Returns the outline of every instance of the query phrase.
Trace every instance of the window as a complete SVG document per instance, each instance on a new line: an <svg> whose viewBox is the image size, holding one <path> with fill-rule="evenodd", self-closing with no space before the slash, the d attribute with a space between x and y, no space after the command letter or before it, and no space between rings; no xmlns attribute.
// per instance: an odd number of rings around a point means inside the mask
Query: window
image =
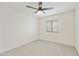
<svg viewBox="0 0 79 59"><path fill-rule="evenodd" d="M54 20L46 20L46 32L53 32L57 33L58 31L58 20L56 19Z"/></svg>

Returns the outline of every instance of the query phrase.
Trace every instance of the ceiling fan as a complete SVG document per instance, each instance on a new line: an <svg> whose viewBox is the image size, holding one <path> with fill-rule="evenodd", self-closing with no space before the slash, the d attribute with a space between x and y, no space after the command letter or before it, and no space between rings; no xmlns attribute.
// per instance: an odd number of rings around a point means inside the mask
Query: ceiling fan
<svg viewBox="0 0 79 59"><path fill-rule="evenodd" d="M42 6L43 2L39 2L38 4L38 8L26 5L26 7L31 8L36 10L38 10L33 13L37 13L39 12L46 13L43 11L47 10L50 10L54 8L43 8Z"/></svg>

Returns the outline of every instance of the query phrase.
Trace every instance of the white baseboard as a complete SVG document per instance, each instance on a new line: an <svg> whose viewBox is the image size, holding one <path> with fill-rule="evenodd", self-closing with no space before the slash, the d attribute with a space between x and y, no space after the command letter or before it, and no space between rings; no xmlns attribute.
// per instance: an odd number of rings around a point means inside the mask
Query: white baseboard
<svg viewBox="0 0 79 59"><path fill-rule="evenodd" d="M35 39L31 38L34 39L29 41L30 42L23 42L16 45L10 47L6 49L1 50L0 53L0 54L8 51L14 49L23 45L28 44L38 39Z"/></svg>
<svg viewBox="0 0 79 59"><path fill-rule="evenodd" d="M34 41L38 40L39 39L34 39L32 40L28 41L30 42L23 42L16 45L10 47L6 49L0 51L0 54L10 50L14 49L23 45L28 44ZM59 44L66 45L68 44L58 43L60 42L55 42L47 40L44 41L47 41ZM79 54L79 48L77 46L76 48ZM45 39L41 39L39 40L44 40ZM72 45L67 45L70 46ZM71 46L74 47L76 46Z"/></svg>
<svg viewBox="0 0 79 59"><path fill-rule="evenodd" d="M49 40L41 39L42 40L48 41L54 43L60 44L68 46L75 47L75 46L67 44L65 44L61 42L53 41Z"/></svg>
<svg viewBox="0 0 79 59"><path fill-rule="evenodd" d="M76 49L79 55L79 47L75 46Z"/></svg>

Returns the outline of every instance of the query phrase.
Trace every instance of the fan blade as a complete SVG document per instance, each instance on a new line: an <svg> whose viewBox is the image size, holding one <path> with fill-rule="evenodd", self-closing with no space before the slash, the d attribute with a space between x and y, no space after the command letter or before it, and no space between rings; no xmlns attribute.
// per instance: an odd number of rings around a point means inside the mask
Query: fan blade
<svg viewBox="0 0 79 59"><path fill-rule="evenodd" d="M35 13L39 12L37 11L33 12Z"/></svg>
<svg viewBox="0 0 79 59"><path fill-rule="evenodd" d="M44 8L41 10L50 10L54 8L52 8Z"/></svg>
<svg viewBox="0 0 79 59"><path fill-rule="evenodd" d="M42 2L39 2L38 6L41 7L42 7Z"/></svg>
<svg viewBox="0 0 79 59"><path fill-rule="evenodd" d="M33 7L27 5L26 7L34 9L38 9L37 8Z"/></svg>

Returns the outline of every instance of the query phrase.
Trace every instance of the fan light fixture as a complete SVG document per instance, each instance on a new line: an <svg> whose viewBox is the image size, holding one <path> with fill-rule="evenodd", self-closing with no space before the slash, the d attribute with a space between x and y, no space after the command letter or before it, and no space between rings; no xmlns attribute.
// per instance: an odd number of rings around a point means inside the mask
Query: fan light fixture
<svg viewBox="0 0 79 59"><path fill-rule="evenodd" d="M43 2L39 2L38 4L38 8L26 5L26 7L37 10L38 11L33 12L36 13L46 13L43 11L48 10L52 10L54 8L43 8L42 6Z"/></svg>
<svg viewBox="0 0 79 59"><path fill-rule="evenodd" d="M41 11L36 12L39 14L40 14L43 12Z"/></svg>

